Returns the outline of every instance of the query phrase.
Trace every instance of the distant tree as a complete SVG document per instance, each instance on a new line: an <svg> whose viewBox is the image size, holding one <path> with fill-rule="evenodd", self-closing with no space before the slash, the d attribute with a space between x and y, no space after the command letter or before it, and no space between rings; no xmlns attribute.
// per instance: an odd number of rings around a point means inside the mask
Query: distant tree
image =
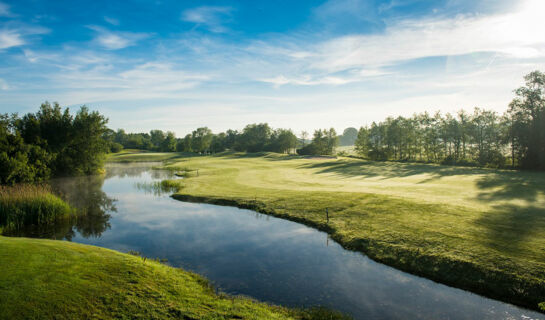
<svg viewBox="0 0 545 320"><path fill-rule="evenodd" d="M151 130L150 132L151 142L153 146L153 148L159 151L164 140L166 136L164 132L160 130Z"/></svg>
<svg viewBox="0 0 545 320"><path fill-rule="evenodd" d="M228 149L233 149L235 146L237 142L237 139L239 135L238 131L229 129L229 130L226 131L225 142L225 148Z"/></svg>
<svg viewBox="0 0 545 320"><path fill-rule="evenodd" d="M297 142L297 138L291 130L285 129L278 129L274 130L266 149L269 151L272 151L282 153L289 153L295 146Z"/></svg>
<svg viewBox="0 0 545 320"><path fill-rule="evenodd" d="M170 131L169 130L166 134L165 138L161 143L160 150L163 152L172 152L176 151L177 141L177 140L174 133Z"/></svg>
<svg viewBox="0 0 545 320"><path fill-rule="evenodd" d="M238 138L236 147L238 151L242 151L255 152L264 151L266 146L269 144L272 133L272 130L267 123L261 123L259 124L249 124L244 128L242 134Z"/></svg>
<svg viewBox="0 0 545 320"><path fill-rule="evenodd" d="M354 145L357 138L358 132L357 128L349 127L344 130L342 135L339 138L339 145L344 146L350 146Z"/></svg>
<svg viewBox="0 0 545 320"><path fill-rule="evenodd" d="M177 149L179 150L177 151L191 152L193 151L192 146L192 136L191 134L187 134L183 139L181 143L181 147Z"/></svg>
<svg viewBox="0 0 545 320"><path fill-rule="evenodd" d="M192 132L191 141L191 147L192 151L197 152L204 152L209 151L213 136L212 132L209 128L205 127L201 127Z"/></svg>
<svg viewBox="0 0 545 320"><path fill-rule="evenodd" d="M210 150L212 153L216 153L225 151L226 147L226 134L223 132L212 136L212 140L210 146Z"/></svg>
<svg viewBox="0 0 545 320"><path fill-rule="evenodd" d="M358 132L357 137L355 141L355 150L358 155L366 157L368 153L368 129L364 127L360 127L359 131Z"/></svg>

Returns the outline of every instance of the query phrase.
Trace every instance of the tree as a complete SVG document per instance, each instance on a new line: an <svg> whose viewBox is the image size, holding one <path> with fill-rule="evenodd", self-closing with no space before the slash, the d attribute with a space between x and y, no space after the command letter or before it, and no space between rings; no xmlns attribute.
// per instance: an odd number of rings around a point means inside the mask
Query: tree
<svg viewBox="0 0 545 320"><path fill-rule="evenodd" d="M290 149L295 148L297 142L297 138L291 130L285 129L278 129L274 130L267 148L270 152L271 151L282 153L289 153Z"/></svg>
<svg viewBox="0 0 545 320"><path fill-rule="evenodd" d="M204 152L209 151L210 146L213 137L212 132L209 128L205 127L201 127L192 132L191 141L191 148L193 152Z"/></svg>
<svg viewBox="0 0 545 320"><path fill-rule="evenodd" d="M211 152L216 153L225 151L226 147L226 145L227 135L224 133L220 133L216 135L213 135L210 147Z"/></svg>
<svg viewBox="0 0 545 320"><path fill-rule="evenodd" d="M344 130L342 135L339 138L339 145L344 146L350 146L354 145L357 138L359 132L356 128L350 127Z"/></svg>
<svg viewBox="0 0 545 320"><path fill-rule="evenodd" d="M269 143L272 134L272 130L267 123L262 123L258 124L250 124L246 126L243 130L242 134L238 137L237 146L238 151L243 151L254 152L265 151L265 146Z"/></svg>
<svg viewBox="0 0 545 320"><path fill-rule="evenodd" d="M308 132L303 130L301 133L301 137L302 147L305 147L306 142L308 138Z"/></svg>
<svg viewBox="0 0 545 320"><path fill-rule="evenodd" d="M367 156L368 152L368 129L364 127L360 127L355 142L355 150L357 154L364 157Z"/></svg>
<svg viewBox="0 0 545 320"><path fill-rule="evenodd" d="M174 133L170 131L168 131L166 135L164 140L161 143L161 144L160 148L162 152L172 152L176 151L177 141Z"/></svg>
<svg viewBox="0 0 545 320"><path fill-rule="evenodd" d="M510 104L508 112L512 122L511 139L514 149L512 153L516 156L519 163L526 168L534 168L545 169L545 74L538 71L534 71L525 76L525 86L519 88L515 90L516 96Z"/></svg>
<svg viewBox="0 0 545 320"><path fill-rule="evenodd" d="M160 150L161 146L162 143L165 138L166 137L164 132L160 130L151 130L150 132L151 142L153 146L154 149L159 150Z"/></svg>

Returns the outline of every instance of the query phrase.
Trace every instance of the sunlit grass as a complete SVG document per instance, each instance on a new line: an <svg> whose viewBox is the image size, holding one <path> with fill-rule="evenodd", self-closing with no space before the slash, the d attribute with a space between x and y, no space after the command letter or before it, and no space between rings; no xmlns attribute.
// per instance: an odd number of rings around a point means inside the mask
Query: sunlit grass
<svg viewBox="0 0 545 320"><path fill-rule="evenodd" d="M362 251L377 260L426 277L507 301L537 309L540 302L545 301L545 179L545 173L388 162L376 162L345 158L331 159L298 157L273 154L248 154L227 153L215 156L181 158L167 166L174 170L200 170L180 182L182 187L175 197L179 199L240 206L302 222L328 231L333 238L347 247ZM325 208L329 209L330 221L326 221Z"/></svg>
<svg viewBox="0 0 545 320"><path fill-rule="evenodd" d="M52 194L49 187L42 185L17 185L15 186L0 186L0 226L4 229L18 229L24 226L36 225L51 224L60 219L64 219L70 216L73 210L69 205L56 195Z"/></svg>

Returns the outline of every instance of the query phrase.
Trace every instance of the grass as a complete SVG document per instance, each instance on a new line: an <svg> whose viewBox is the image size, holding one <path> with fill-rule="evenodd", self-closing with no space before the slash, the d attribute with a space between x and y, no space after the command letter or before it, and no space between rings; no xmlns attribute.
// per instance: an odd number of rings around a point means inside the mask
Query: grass
<svg viewBox="0 0 545 320"><path fill-rule="evenodd" d="M110 162L155 162L171 160L184 157L188 157L194 155L191 153L178 152L166 153L152 152L140 150L132 149L127 149L117 153L107 154L107 161Z"/></svg>
<svg viewBox="0 0 545 320"><path fill-rule="evenodd" d="M97 247L61 241L0 237L0 311L0 319L109 319L113 318L124 319L329 319L346 319L341 315L324 309L294 310L258 302L248 298L217 294L205 279L193 273L167 266L156 261Z"/></svg>
<svg viewBox="0 0 545 320"><path fill-rule="evenodd" d="M214 156L181 158L168 164L169 169L190 172L186 179L177 181L181 188L174 197L181 200L239 206L301 222L324 230L345 247L364 252L373 259L412 273L501 300L539 310L538 304L545 301L545 181L545 173L501 170L390 162L376 162L345 158L332 159L310 158L272 154L248 154L226 153ZM325 208L329 209L330 221L326 221Z"/></svg>
<svg viewBox="0 0 545 320"><path fill-rule="evenodd" d="M16 230L24 226L53 224L56 221L70 217L74 211L66 202L52 193L49 187L41 185L17 185L15 186L0 186L0 227L7 230Z"/></svg>

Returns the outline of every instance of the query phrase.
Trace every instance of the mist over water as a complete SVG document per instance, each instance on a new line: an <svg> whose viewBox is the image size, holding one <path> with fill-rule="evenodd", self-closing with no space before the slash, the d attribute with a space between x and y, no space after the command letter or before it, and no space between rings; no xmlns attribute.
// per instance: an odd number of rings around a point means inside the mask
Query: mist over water
<svg viewBox="0 0 545 320"><path fill-rule="evenodd" d="M170 198L168 190L162 190L156 186L162 179L176 179L170 171L151 170L153 163L134 164L108 164L106 176L97 176L57 179L52 182L53 188L78 209L78 219L46 229L21 231L18 235L62 239L105 247L124 252L131 250L140 252L144 257L168 259L168 264L196 272L210 279L218 290L233 294L249 295L259 300L293 307L322 305L346 312L358 319L544 319L543 315L414 276L375 262L359 253L346 250L328 238L327 234L297 223L237 208L182 202Z"/></svg>

